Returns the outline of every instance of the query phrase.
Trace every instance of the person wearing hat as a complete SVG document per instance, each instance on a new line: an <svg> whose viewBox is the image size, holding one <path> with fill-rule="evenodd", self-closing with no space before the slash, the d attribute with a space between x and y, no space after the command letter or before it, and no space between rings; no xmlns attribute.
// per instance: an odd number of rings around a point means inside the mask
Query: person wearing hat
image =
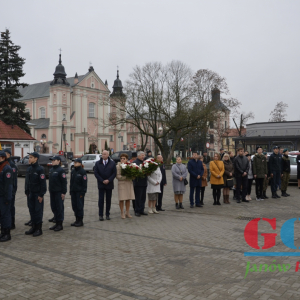
<svg viewBox="0 0 300 300"><path fill-rule="evenodd" d="M81 158L77 158L74 162L74 168L71 173L70 186L70 191L72 207L76 220L75 222L70 225L72 226L79 227L83 226L84 206L84 199L87 189L87 174L83 167Z"/></svg>
<svg viewBox="0 0 300 300"><path fill-rule="evenodd" d="M153 158L152 153L151 149L150 151L149 149L147 152L146 158L145 156L145 160L151 158Z"/></svg>
<svg viewBox="0 0 300 300"><path fill-rule="evenodd" d="M279 185L281 174L281 159L279 155L279 151L278 146L274 146L273 149L273 153L270 155L269 160L269 166L271 182L272 198L276 199L277 198L281 198L277 193L277 188Z"/></svg>
<svg viewBox="0 0 300 300"><path fill-rule="evenodd" d="M267 161L265 157L262 153L263 149L259 146L256 148L256 152L258 152L254 155L253 162L253 173L256 185L256 201L259 201L264 200L263 189L264 179L267 178L267 172L268 174L267 165Z"/></svg>
<svg viewBox="0 0 300 300"><path fill-rule="evenodd" d="M11 240L10 230L11 228L11 206L13 186L13 172L7 159L5 151L0 151L0 208L1 214L0 219L1 227L0 242L5 242Z"/></svg>
<svg viewBox="0 0 300 300"><path fill-rule="evenodd" d="M288 149L284 149L281 161L281 195L282 197L286 197L290 196L290 195L286 193L289 182L291 169L290 166L290 162L289 153Z"/></svg>
<svg viewBox="0 0 300 300"><path fill-rule="evenodd" d="M6 154L6 156L11 168L12 168L12 172L13 188L12 194L11 209L11 229L15 229L15 198L17 190L17 179L18 177L17 168L14 162L11 158L11 150L9 149L4 149L4 151Z"/></svg>
<svg viewBox="0 0 300 300"><path fill-rule="evenodd" d="M29 163L30 165L27 169L25 180L25 193L28 199L28 205L32 223L31 224L31 228L24 233L27 235L33 235L34 237L42 235L42 222L43 216L44 202L43 197L47 190L46 182L46 178L44 168L38 164L39 155L36 151L29 154Z"/></svg>
<svg viewBox="0 0 300 300"><path fill-rule="evenodd" d="M50 230L59 231L63 230L64 212L64 202L65 196L67 192L67 182L66 175L64 170L61 166L61 157L57 155L49 159L52 160L52 167L49 172L49 185L50 201L51 209L54 215L55 225L49 228Z"/></svg>

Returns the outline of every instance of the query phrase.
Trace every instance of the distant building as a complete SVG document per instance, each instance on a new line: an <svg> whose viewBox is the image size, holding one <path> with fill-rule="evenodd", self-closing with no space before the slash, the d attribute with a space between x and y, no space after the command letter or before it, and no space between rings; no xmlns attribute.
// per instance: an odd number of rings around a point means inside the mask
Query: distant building
<svg viewBox="0 0 300 300"><path fill-rule="evenodd" d="M256 152L256 147L260 146L267 151L272 151L273 146L277 145L283 148L286 148L290 150L299 150L300 146L300 121L288 121L286 122L266 122L247 124L247 130L245 134L242 138L238 137L234 138L236 148L244 142L246 150L252 153Z"/></svg>
<svg viewBox="0 0 300 300"><path fill-rule="evenodd" d="M8 125L4 123L4 122L0 120L0 142L2 149L3 149L7 148L11 150L13 156L18 156L22 158L27 155L28 152L30 152L34 151L34 142L36 142L36 140L31 136L19 127L16 125Z"/></svg>
<svg viewBox="0 0 300 300"><path fill-rule="evenodd" d="M237 129L235 128L231 128L233 129L227 129L223 135L222 138L222 147L223 147L225 151L231 151L235 153L236 151L236 149L235 138L239 137L239 133ZM244 136L246 133L246 128L243 128L241 134Z"/></svg>

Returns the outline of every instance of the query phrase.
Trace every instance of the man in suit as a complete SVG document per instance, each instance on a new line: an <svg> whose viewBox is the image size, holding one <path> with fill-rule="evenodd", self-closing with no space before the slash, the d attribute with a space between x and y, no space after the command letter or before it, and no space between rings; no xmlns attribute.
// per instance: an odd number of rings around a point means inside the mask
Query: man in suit
<svg viewBox="0 0 300 300"><path fill-rule="evenodd" d="M162 175L162 182L161 180L160 185L161 193L158 194L158 200L156 204L156 210L159 211L164 211L166 210L162 209L162 202L164 187L165 186L167 185L166 173L165 166L162 162L163 162L163 157L160 155L157 156L157 161L160 163L162 163L160 167L160 168Z"/></svg>
<svg viewBox="0 0 300 300"><path fill-rule="evenodd" d="M134 190L135 196L135 216L139 217L142 215L149 215L144 211L146 199L147 181L147 177L143 178L138 178L133 181ZM143 162L145 157L145 153L143 151L139 151L137 154L137 159L133 162L140 166Z"/></svg>
<svg viewBox="0 0 300 300"><path fill-rule="evenodd" d="M113 181L116 176L116 166L114 161L109 158L109 152L105 150L102 152L102 156L100 160L96 162L94 170L94 174L97 179L98 184L99 198L99 203L98 201L99 209L99 220L104 221L103 215L104 209L104 197L106 193L106 220L110 220L110 214L111 202L112 190L114 189L114 185Z"/></svg>

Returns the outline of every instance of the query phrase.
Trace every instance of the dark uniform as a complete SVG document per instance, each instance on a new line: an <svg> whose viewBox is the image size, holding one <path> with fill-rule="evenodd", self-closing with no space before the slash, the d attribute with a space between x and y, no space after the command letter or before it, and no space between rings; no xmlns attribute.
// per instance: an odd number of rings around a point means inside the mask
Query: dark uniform
<svg viewBox="0 0 300 300"><path fill-rule="evenodd" d="M164 187L167 183L166 174L165 166L163 163L160 167L160 168L162 175L162 181L161 179L160 185L161 193L158 194L158 199L156 205L156 209L159 211L165 211L162 208L162 201L164 189Z"/></svg>
<svg viewBox="0 0 300 300"><path fill-rule="evenodd" d="M70 191L72 206L76 220L75 222L70 225L78 227L83 226L83 222L82 222L84 214L84 197L87 190L87 175L85 170L80 166L81 167L76 167L72 170L71 174L70 185ZM81 164L81 159L76 159L75 162L80 162Z"/></svg>
<svg viewBox="0 0 300 300"><path fill-rule="evenodd" d="M286 193L290 178L290 170L291 172L290 164L290 160L289 156L284 154L281 159L281 169L282 175L281 186L281 190L282 194L281 196L285 197L290 196L290 195ZM284 153L288 150L286 149L285 148Z"/></svg>
<svg viewBox="0 0 300 300"><path fill-rule="evenodd" d="M0 242L4 242L10 240L11 240L10 230L11 226L11 215L10 210L12 198L12 194L13 186L12 179L13 177L12 170L7 160L0 162L0 210L1 214L0 218L1 228ZM6 155L4 151L0 151L0 156L6 158Z"/></svg>
<svg viewBox="0 0 300 300"><path fill-rule="evenodd" d="M49 174L49 183L50 201L51 209L54 215L54 218L56 222L55 226L50 227L51 230L58 231L62 230L63 228L62 224L64 220L64 201L61 195L65 195L67 192L67 181L65 172L63 168L59 165L55 165L50 169ZM57 160L61 161L61 158L58 156L54 156L51 160Z"/></svg>
<svg viewBox="0 0 300 300"><path fill-rule="evenodd" d="M263 153L266 158L267 164L267 177L264 178L263 189L263 197L264 199L268 199L267 195L266 194L267 189L269 184L270 175L269 168L269 163L267 159L267 153L265 152Z"/></svg>
<svg viewBox="0 0 300 300"><path fill-rule="evenodd" d="M25 181L25 193L28 197L28 206L31 218L32 224L31 223L32 228L24 233L27 235L33 234L33 236L38 236L42 234L42 224L44 205L44 199L39 203L38 197L43 198L47 190L45 173L43 167L39 165L37 160L37 162L28 167L26 174ZM36 152L34 152L29 155L39 158L39 154Z"/></svg>
<svg viewBox="0 0 300 300"><path fill-rule="evenodd" d="M9 163L11 168L12 168L12 175L13 187L11 205L11 229L15 229L15 198L17 190L18 171L18 170L14 162L11 158L12 157L8 158L8 160ZM11 156L11 151L8 149L4 149L4 152L9 153Z"/></svg>
<svg viewBox="0 0 300 300"><path fill-rule="evenodd" d="M272 198L280 198L280 196L276 193L277 189L280 184L281 170L281 158L278 153L277 155L275 152L271 154L269 158L269 169L271 177L271 182ZM275 146L273 149L279 148Z"/></svg>

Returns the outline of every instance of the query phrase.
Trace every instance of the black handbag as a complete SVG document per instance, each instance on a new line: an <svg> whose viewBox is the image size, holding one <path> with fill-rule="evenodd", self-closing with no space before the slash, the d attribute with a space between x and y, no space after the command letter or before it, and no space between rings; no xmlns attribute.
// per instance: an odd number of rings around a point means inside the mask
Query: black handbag
<svg viewBox="0 0 300 300"><path fill-rule="evenodd" d="M184 182L184 185L188 185L188 180L185 178L183 182ZM179 165L176 165L177 167L180 171L180 172L182 176L182 172L181 169L177 166Z"/></svg>
<svg viewBox="0 0 300 300"><path fill-rule="evenodd" d="M226 182L226 187L230 187L229 188L233 187L233 178L229 179L227 179Z"/></svg>

